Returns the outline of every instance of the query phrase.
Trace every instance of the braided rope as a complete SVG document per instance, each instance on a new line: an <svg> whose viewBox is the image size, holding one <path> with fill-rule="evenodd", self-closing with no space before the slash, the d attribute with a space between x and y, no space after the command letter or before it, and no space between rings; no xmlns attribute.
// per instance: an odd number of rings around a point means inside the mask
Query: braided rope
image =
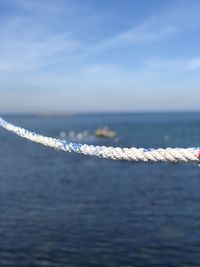
<svg viewBox="0 0 200 267"><path fill-rule="evenodd" d="M110 147L102 146L98 146L83 144L79 144L70 142L63 140L43 136L27 130L16 126L0 118L0 126L7 130L12 132L16 134L21 137L25 138L31 141L38 143L54 148L58 150L62 150L68 152L74 152L83 154L87 155L116 160L142 161L149 162L147 161L157 162L155 161L168 162L198 162L200 159L200 147L184 148L168 148L164 149L160 148L158 149L154 149L134 148L136 147L128 148Z"/></svg>

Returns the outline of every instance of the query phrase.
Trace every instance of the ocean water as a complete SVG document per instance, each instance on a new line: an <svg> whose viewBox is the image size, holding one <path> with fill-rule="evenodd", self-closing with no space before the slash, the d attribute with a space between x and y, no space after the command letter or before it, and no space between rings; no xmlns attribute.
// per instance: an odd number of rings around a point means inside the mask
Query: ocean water
<svg viewBox="0 0 200 267"><path fill-rule="evenodd" d="M156 267L187 267L200 266L200 169L198 164L140 163L107 160L95 158L77 154L60 152L22 139L0 128L0 266L20 266L65 266L69 267L81 266L88 267L93 266ZM105 114L81 115L64 117L4 116L10 121L15 124L48 136L59 137L60 132L69 130L82 131L86 130L93 131L96 127L107 125L118 132L119 140L115 141L94 138L83 141L100 145L150 147L177 147L200 146L200 113L183 113L143 114Z"/></svg>

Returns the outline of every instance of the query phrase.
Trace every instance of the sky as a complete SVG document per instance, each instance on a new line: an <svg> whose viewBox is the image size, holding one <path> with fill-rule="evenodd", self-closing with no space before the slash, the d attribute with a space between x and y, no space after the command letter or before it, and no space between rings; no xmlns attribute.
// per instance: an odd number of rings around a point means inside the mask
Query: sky
<svg viewBox="0 0 200 267"><path fill-rule="evenodd" d="M121 112L144 111L200 111L200 1L196 0L108 0L9 0L0 0L0 113L78 112Z"/></svg>

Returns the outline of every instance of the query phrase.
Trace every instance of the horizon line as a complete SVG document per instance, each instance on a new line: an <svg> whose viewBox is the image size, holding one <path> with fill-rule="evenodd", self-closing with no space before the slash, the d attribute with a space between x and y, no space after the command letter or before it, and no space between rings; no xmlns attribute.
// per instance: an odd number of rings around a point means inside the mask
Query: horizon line
<svg viewBox="0 0 200 267"><path fill-rule="evenodd" d="M73 116L80 115L105 114L134 114L159 113L200 113L200 109L198 110L141 110L119 111L114 110L112 111L84 111L72 112L68 111L64 112L60 111L50 112L52 111L46 112L0 112L0 116L42 116L46 117L55 116Z"/></svg>

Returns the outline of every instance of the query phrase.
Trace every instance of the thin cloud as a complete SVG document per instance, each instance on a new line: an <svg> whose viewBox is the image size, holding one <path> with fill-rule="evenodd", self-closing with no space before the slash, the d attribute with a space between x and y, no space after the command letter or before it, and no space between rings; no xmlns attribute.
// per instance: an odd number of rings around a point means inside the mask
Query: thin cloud
<svg viewBox="0 0 200 267"><path fill-rule="evenodd" d="M200 57L193 57L195 58L183 59L171 59L165 60L167 59L159 60L153 60L147 61L145 65L145 69L151 71L170 72L181 72L190 71L188 72L200 70Z"/></svg>
<svg viewBox="0 0 200 267"><path fill-rule="evenodd" d="M199 19L200 13L200 9L199 5L190 6L186 3L183 5L175 5L170 7L159 14L155 14L148 18L144 21L139 24L124 30L123 32L120 32L96 45L90 50L94 53L102 52L116 47L126 46L130 45L147 44L156 42L164 40L187 31L196 30L200 28L200 23Z"/></svg>
<svg viewBox="0 0 200 267"><path fill-rule="evenodd" d="M64 54L68 53L69 54L75 50L79 48L79 42L75 40L70 39L67 35L53 35L55 36L50 36L43 38L25 39L27 38L19 39L14 37L8 40L3 40L0 45L1 50L0 55L0 70L9 71L13 70L20 71L33 70L38 69L52 63L50 62L60 54Z"/></svg>
<svg viewBox="0 0 200 267"><path fill-rule="evenodd" d="M73 34L74 29L68 30L62 27L58 34L54 28L56 19L62 17L71 10L76 13L76 10L80 10L77 5L70 2L59 1L59 5L53 1L46 3L46 1L31 1L19 0L14 2L8 1L11 6L12 4L18 9L27 11L14 16L9 17L2 25L0 33L0 70L23 70L38 70L45 66L53 64L57 60L64 58L67 66L68 59L68 55L76 61L80 58L83 61L87 60L94 55L116 47L120 48L124 46L128 46L153 43L161 41L180 33L198 21L196 18L200 12L199 8L189 8L185 7L180 9L169 9L161 14L154 16L133 27L125 30L99 42L94 42L90 45L90 36L82 37L81 32ZM43 14L45 10L45 17L49 24L44 23L44 19L38 14ZM105 62L105 65L114 64L111 62ZM66 25L73 22L65 20ZM185 20L190 21L186 26Z"/></svg>
<svg viewBox="0 0 200 267"><path fill-rule="evenodd" d="M190 70L200 70L200 57L196 57L198 58L194 58L187 62L187 68Z"/></svg>
<svg viewBox="0 0 200 267"><path fill-rule="evenodd" d="M103 42L98 45L96 45L92 51L96 52L100 52L114 47L125 46L134 44L147 43L159 41L179 32L179 28L175 26L167 26L162 28L154 29L149 29L149 22L146 22L143 24L118 34L111 38Z"/></svg>
<svg viewBox="0 0 200 267"><path fill-rule="evenodd" d="M32 10L32 16L25 12L18 12L3 19L2 19L0 35L0 71L25 71L38 70L46 66L52 65L57 58L68 55L80 48L80 42L71 36L70 32L64 31L60 32L52 31L50 26L53 22L51 19L54 7L51 0L51 5L46 5L46 11L45 16L49 23L49 26L42 22L34 13L35 9L40 11L45 8L43 1L40 5L39 1L29 1L27 5L27 1L17 1L13 4L15 7L24 7L19 10L26 9Z"/></svg>

